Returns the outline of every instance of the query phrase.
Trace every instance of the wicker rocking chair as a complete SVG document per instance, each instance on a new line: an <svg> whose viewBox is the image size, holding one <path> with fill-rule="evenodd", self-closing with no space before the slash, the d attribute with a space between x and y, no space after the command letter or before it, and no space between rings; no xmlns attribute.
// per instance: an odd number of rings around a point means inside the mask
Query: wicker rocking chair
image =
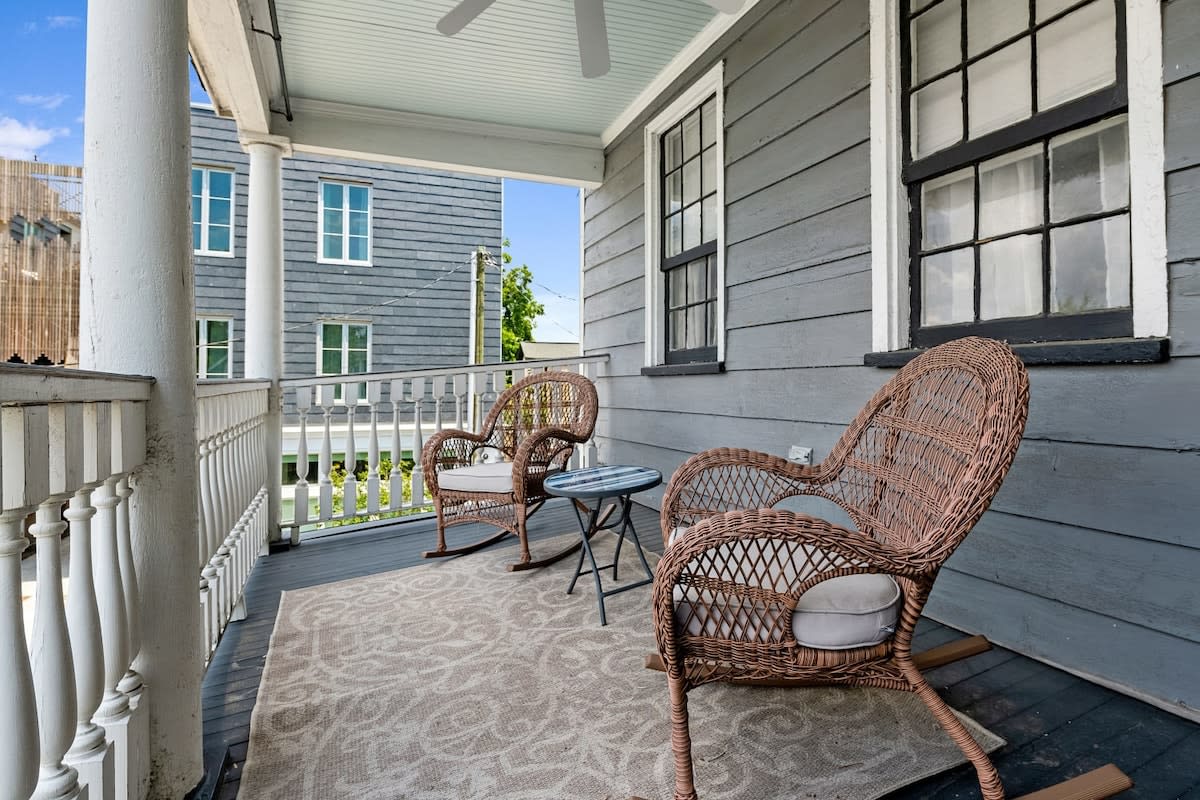
<svg viewBox="0 0 1200 800"><path fill-rule="evenodd" d="M870 400L822 463L808 468L771 455L738 449L716 449L693 456L674 474L664 497L661 518L667 548L655 574L653 609L659 654L647 663L667 673L671 701L676 800L696 800L686 692L714 680L771 685L837 684L879 687L916 693L975 768L984 799L997 800L1006 796L993 763L919 671L933 665L910 652L915 626L941 566L985 512L1014 459L1026 420L1029 391L1026 370L1005 344L969 337L936 347L909 363ZM1111 765L1037 797L1102 798L1128 787L1128 779ZM811 516L772 507L799 494L820 496L841 506L858 529L851 530ZM856 612L839 619L838 609Z"/></svg>
<svg viewBox="0 0 1200 800"><path fill-rule="evenodd" d="M543 372L522 378L500 395L478 433L449 429L435 434L422 449L422 463L437 515L437 547L423 554L427 559L472 553L511 534L520 540L520 562L508 566L510 572L544 566L576 552L580 543L538 562L531 559L525 523L547 498L542 481L551 472L565 469L576 444L586 443L592 435L599 406L595 387L587 377L569 372ZM482 522L501 528L498 533L469 545L447 548L445 534L446 527L470 522ZM500 454L503 460L479 464L481 454Z"/></svg>

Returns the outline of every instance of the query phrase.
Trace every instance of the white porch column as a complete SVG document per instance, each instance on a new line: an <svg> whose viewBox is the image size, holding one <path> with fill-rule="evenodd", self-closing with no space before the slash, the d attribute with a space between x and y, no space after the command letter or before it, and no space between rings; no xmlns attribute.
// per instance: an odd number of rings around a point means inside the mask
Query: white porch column
<svg viewBox="0 0 1200 800"><path fill-rule="evenodd" d="M134 666L146 685L136 713L149 713L148 754L127 753L133 764L151 765L150 797L177 798L192 789L202 776L200 685L203 665L201 619L194 566L197 547L194 340L194 293L189 206L190 144L187 4L181 0L126 0L120 3L88 4L84 155L84 238L80 306L80 363L86 369L152 375L156 379L146 412L147 461L138 469L129 511L133 558L144 601L154 612L141 614L141 649ZM109 491L94 502L106 520L116 500ZM113 606L125 586L113 586Z"/></svg>
<svg viewBox="0 0 1200 800"><path fill-rule="evenodd" d="M245 361L244 378L271 379L272 385L268 395L269 412L265 424L266 439L268 504L267 523L271 542L279 539L282 459L282 400L279 381L283 376L283 306L284 276L281 160L292 153L287 139L268 135L243 134L242 143L250 158L248 198L246 267Z"/></svg>

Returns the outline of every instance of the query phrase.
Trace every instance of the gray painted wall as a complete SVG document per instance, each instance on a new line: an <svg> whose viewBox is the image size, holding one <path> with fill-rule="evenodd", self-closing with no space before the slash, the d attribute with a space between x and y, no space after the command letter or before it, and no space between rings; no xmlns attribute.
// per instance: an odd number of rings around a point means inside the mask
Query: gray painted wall
<svg viewBox="0 0 1200 800"><path fill-rule="evenodd" d="M854 414L891 372L860 366L871 346L869 246L869 60L868 0L785 0L756 7L607 151L605 183L585 199L584 352L611 354L607 377L600 381L599 448L603 461L649 464L669 474L691 453L718 445L744 446L784 455L789 444L807 444L823 457ZM942 572L928 615L1024 652L1126 688L1193 715L1200 709L1200 532L1200 425L1196 414L1200 369L1200 26L1200 0L1170 0L1164 7L1172 359L1161 366L1032 367L1032 400L1026 438L1011 474L988 514ZM726 59L727 373L718 375L643 378L644 298L642 125L719 58Z"/></svg>
<svg viewBox="0 0 1200 800"><path fill-rule="evenodd" d="M283 196L285 275L284 359L287 378L316 375L316 332L319 319L349 319L372 322L371 370L378 371L457 365L468 362L471 267L467 266L472 252L481 244L498 255L501 241L501 184L500 179L298 153L283 160ZM238 143L235 124L204 109L191 110L193 164L235 168L235 257L195 256L197 313L234 316L236 340L245 334L245 297L244 292L248 158ZM342 266L317 263L318 179L348 179L372 184L373 239L372 266ZM500 282L498 273L487 275L485 359L500 359ZM243 375L243 347L234 341L234 376ZM456 267L461 268L433 286L427 285Z"/></svg>

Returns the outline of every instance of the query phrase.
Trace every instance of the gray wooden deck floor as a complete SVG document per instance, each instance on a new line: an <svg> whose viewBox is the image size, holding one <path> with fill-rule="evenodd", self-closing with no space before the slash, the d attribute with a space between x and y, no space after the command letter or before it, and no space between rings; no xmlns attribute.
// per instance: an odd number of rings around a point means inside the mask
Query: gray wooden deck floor
<svg viewBox="0 0 1200 800"><path fill-rule="evenodd" d="M1112 761L1133 777L1137 787L1121 795L1121 800L1200 799L1200 726L1014 653L1000 648L927 673L931 682L950 703L1009 741L994 758L1010 796L1026 793ZM221 779L211 781L201 796L235 799L249 736L250 717L257 693L281 592L416 565L434 540L433 520L424 520L308 541L300 547L261 559L246 587L248 618L230 625L205 676L202 693L206 763ZM892 800L978 798L973 772L964 767L921 782L891 795ZM530 523L533 540L574 530L577 524L568 505L550 505ZM634 519L644 546L661 552L657 512L637 505ZM917 650L929 648L965 635L960 632L924 619L918 629ZM455 540L469 541L478 534L463 527L454 532Z"/></svg>

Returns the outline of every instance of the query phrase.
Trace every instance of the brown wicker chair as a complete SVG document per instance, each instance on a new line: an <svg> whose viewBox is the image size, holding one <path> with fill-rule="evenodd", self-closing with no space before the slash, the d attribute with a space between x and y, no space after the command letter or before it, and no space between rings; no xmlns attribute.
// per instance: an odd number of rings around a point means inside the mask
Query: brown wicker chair
<svg viewBox="0 0 1200 800"><path fill-rule="evenodd" d="M659 666L667 672L671 700L676 800L695 800L686 692L715 680L775 685L846 684L916 692L975 768L984 798L995 800L1005 794L992 762L922 675L911 651L914 628L942 565L985 512L1014 459L1026 420L1029 391L1026 369L1003 343L968 337L932 349L903 367L866 405L822 463L808 468L768 454L736 449L711 450L692 457L674 474L664 497L661 518L666 551L656 573L653 595ZM814 634L796 609L803 594L826 581L864 575L895 582L892 624L876 630L876 639L839 643L840 650L811 645ZM841 506L859 530L851 530L811 516L772 508L785 499L801 495L816 495ZM1129 784L1114 766L1101 777L1111 780L1110 790L1092 796L1105 797Z"/></svg>
<svg viewBox="0 0 1200 800"><path fill-rule="evenodd" d="M424 553L426 559L470 553L512 534L520 539L520 562L509 566L510 570L528 569L552 563L577 550L580 544L540 561L531 561L525 523L547 498L541 483L549 472L565 468L576 444L586 443L592 435L599 406L595 387L587 377L569 372L542 372L525 377L502 393L486 418L479 433L449 429L435 434L422 449L422 465L437 514L437 549ZM444 532L447 527L468 522L483 522L501 528L499 533L472 544L448 549ZM478 464L478 455L489 450L503 454L503 462Z"/></svg>

